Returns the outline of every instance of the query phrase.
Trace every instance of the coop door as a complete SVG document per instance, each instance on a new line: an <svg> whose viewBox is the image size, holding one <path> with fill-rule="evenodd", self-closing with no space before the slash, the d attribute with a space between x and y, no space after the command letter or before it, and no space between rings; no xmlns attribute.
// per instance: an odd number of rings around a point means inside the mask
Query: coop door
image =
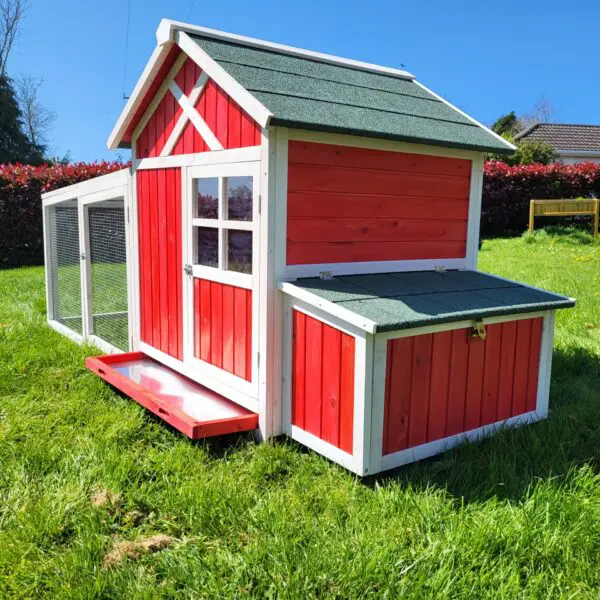
<svg viewBox="0 0 600 600"><path fill-rule="evenodd" d="M217 382L214 388L224 393L219 384L253 398L257 396L258 268L259 176L259 162L187 168L186 191L184 202L184 266L186 284L185 288L184 361L200 374Z"/></svg>

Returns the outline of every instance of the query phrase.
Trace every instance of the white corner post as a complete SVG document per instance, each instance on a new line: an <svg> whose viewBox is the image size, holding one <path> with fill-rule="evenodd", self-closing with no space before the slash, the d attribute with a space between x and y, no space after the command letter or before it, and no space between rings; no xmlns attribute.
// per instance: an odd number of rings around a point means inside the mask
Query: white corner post
<svg viewBox="0 0 600 600"><path fill-rule="evenodd" d="M282 128L262 129L261 153L260 230L259 291L260 298L259 375L259 426L260 436L264 439L280 435L283 433L282 410L283 296L277 286L285 271L285 254L287 187L287 130Z"/></svg>
<svg viewBox="0 0 600 600"><path fill-rule="evenodd" d="M469 198L469 204L466 253L466 265L469 270L477 270L477 264L479 248L480 225L481 215L483 175L484 161L484 154L481 153L471 160L471 174Z"/></svg>

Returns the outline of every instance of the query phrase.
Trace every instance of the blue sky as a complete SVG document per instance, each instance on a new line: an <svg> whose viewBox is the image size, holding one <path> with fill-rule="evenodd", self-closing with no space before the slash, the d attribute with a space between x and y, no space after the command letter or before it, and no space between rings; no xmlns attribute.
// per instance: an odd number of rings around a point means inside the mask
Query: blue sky
<svg viewBox="0 0 600 600"><path fill-rule="evenodd" d="M557 122L600 124L600 46L598 42L600 2L589 0L554 1L548 0L458 1L407 1L401 0L272 2L257 0L251 2L186 0L131 0L131 18L125 88L130 93L155 45L155 30L161 18L165 17L319 51L395 67L403 64L424 84L487 125L506 112L528 113L542 95L552 103ZM22 33L8 66L11 74L23 73L43 77L42 101L58 115L51 137L53 154L62 155L68 152L72 160L116 159L117 153L106 150L106 140L122 108L127 1L32 0ZM120 152L122 158L128 158L128 152Z"/></svg>

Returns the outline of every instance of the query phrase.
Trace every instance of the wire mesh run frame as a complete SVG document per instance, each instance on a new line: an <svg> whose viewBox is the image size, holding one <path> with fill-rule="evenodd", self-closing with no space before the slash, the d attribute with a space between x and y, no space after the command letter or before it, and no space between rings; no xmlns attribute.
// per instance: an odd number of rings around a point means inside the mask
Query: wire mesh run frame
<svg viewBox="0 0 600 600"><path fill-rule="evenodd" d="M129 244L128 210L129 204L129 171L124 170L58 190L43 195L43 216L46 277L47 314L49 326L79 343L88 342L108 353L122 352L132 349L132 323L129 317L130 293L128 260Z"/></svg>

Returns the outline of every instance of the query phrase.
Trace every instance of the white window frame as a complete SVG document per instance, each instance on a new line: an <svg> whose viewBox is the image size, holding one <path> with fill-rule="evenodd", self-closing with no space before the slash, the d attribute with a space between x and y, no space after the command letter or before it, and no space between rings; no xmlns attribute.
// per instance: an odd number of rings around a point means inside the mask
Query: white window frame
<svg viewBox="0 0 600 600"><path fill-rule="evenodd" d="M259 305L260 207L260 161L249 161L230 164L192 166L182 168L182 231L184 275L183 280L183 363L195 372L202 382L210 380L217 391L222 385L237 392L235 401L254 411L257 407L259 368L258 348L259 338ZM246 380L194 356L194 280L199 278L234 286L252 291L252 324L251 381ZM223 218L226 200L224 179L238 176L253 176L253 196L252 221L237 221ZM252 232L252 274L225 270L226 252L224 230L242 230ZM219 201L219 219L205 219L194 217L195 181L200 178L220 178ZM193 264L196 253L194 228L198 226L207 226L219 230L219 268ZM185 273L187 265L191 267L191 276Z"/></svg>

